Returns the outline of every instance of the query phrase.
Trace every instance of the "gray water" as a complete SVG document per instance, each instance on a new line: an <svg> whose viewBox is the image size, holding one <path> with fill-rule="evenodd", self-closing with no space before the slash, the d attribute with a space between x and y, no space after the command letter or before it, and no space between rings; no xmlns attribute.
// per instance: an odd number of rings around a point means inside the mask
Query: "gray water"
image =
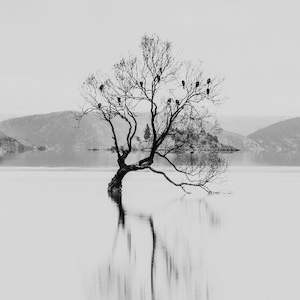
<svg viewBox="0 0 300 300"><path fill-rule="evenodd" d="M62 151L58 152L54 151L29 151L24 153L14 154L10 154L0 159L0 166L26 166L28 167L32 166L59 167L65 166L82 167L110 167L116 165L116 154L108 151ZM236 153L221 154L227 161L228 159L230 165L238 165L250 166L257 165L284 165L291 166L296 165L300 166L300 155L295 154L269 153L261 152L263 153L235 152ZM132 154L131 159L133 160L144 157L147 153L137 153Z"/></svg>
<svg viewBox="0 0 300 300"><path fill-rule="evenodd" d="M139 217L152 215L158 238L154 287L156 300L174 299L265 300L300 299L298 284L300 262L299 255L300 249L299 230L300 224L298 213L300 208L298 185L300 177L300 169L284 167L233 167L213 184L221 193L212 197L196 191L185 198L177 188L167 184L157 175L147 172L131 173L124 182L124 204L129 215L126 231L120 232L115 242L118 215L116 208L106 194L107 184L114 172L108 168L68 168L66 172L59 168L40 168L2 167L0 171L1 192L0 207L0 234L1 238L0 259L0 299L62 300L135 299L151 299L150 274L150 262L152 246L151 232L147 221ZM128 233L130 233L130 252L128 245Z"/></svg>

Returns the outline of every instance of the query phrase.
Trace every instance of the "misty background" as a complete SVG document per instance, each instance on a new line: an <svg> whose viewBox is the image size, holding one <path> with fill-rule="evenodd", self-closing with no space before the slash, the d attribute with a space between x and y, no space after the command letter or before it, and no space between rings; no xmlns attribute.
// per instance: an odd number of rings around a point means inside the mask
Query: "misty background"
<svg viewBox="0 0 300 300"><path fill-rule="evenodd" d="M6 1L0 0L0 32L1 36L0 61L0 86L1 118L63 110L78 110L81 106L80 85L89 73L99 69L104 70L109 67L122 56L137 50L139 38L145 33L154 33L173 42L179 56L195 60L201 60L205 71L225 79L222 93L226 99L217 110L221 115L291 117L300 115L298 83L300 78L300 63L298 57L300 45L298 10L300 5L298 1L258 1L215 0L209 1L136 1L103 1L89 0L85 1L53 0Z"/></svg>

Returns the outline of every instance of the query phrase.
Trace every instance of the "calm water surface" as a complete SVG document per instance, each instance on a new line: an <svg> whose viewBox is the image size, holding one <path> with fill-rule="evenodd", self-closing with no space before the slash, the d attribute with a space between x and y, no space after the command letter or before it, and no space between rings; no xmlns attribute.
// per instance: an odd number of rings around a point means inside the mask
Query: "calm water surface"
<svg viewBox="0 0 300 300"><path fill-rule="evenodd" d="M89 167L100 167L115 166L116 159L114 154L108 151L67 151L57 152L53 151L37 152L28 151L20 154L14 154L5 156L5 158L0 158L0 166L42 166L46 167L48 166L53 167L66 166ZM259 165L300 166L300 154L296 154L292 155L287 153L257 153L259 154L244 152L234 152L236 153L225 154L221 155L229 161L231 165L248 166ZM133 160L144 157L147 153L137 153L132 154L131 159Z"/></svg>
<svg viewBox="0 0 300 300"><path fill-rule="evenodd" d="M152 215L156 236L155 272L154 287L156 300L167 299L265 300L300 299L299 283L300 261L299 255L300 249L299 236L300 220L298 214L300 208L298 185L300 177L300 168L282 167L232 167L214 184L221 194L208 197L200 191L184 197L178 189L165 183L159 176L145 172L129 175L124 184L124 203L128 213L126 230L117 233L117 210L106 194L106 186L113 173L111 168L71 169L66 172L56 168L17 168L2 167L0 171L1 192L0 207L0 234L1 238L0 259L0 299L62 300L71 299L152 299L150 274L150 266L153 242L148 220L139 217Z"/></svg>

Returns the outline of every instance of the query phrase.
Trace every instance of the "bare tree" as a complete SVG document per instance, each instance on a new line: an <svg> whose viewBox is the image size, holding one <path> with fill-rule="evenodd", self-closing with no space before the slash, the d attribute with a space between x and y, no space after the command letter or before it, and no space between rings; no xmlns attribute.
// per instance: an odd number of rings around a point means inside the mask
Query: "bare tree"
<svg viewBox="0 0 300 300"><path fill-rule="evenodd" d="M207 185L219 172L223 168L223 163L216 154L216 149L206 149L206 156L210 159L200 160L189 163L181 163L172 159L173 152L190 153L199 151L200 145L199 133L203 131L209 105L219 101L218 88L220 82L213 78L205 77L200 66L187 62L178 61L173 55L171 42L162 40L154 35L150 36L146 35L142 37L140 47L141 51L140 56L123 58L113 66L111 74L105 76L95 73L89 76L83 84L82 91L88 106L83 111L82 116L94 112L110 126L117 159L118 169L108 186L108 194L119 207L119 225L124 226L125 218L125 213L122 203L122 181L129 172L148 170L160 175L170 183L188 192L188 187L198 187L210 193L210 190ZM133 145L139 125L138 115L142 112L147 112L151 133L149 151L145 152L145 157L133 163L127 163L127 159L133 150ZM163 160L175 171L176 179L155 164L155 158ZM117 118L122 120L127 128L126 136L120 136L116 123Z"/></svg>

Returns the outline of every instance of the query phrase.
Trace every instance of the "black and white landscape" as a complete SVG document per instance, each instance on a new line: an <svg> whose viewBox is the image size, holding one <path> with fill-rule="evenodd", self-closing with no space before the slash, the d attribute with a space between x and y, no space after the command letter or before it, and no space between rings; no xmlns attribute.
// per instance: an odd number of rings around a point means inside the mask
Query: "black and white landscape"
<svg viewBox="0 0 300 300"><path fill-rule="evenodd" d="M292 0L281 1L191 0L184 1L56 0L0 0L0 7L0 239L0 300L296 300L300 299L299 283L300 253L299 227L300 129L299 73L300 67L299 2Z"/></svg>

